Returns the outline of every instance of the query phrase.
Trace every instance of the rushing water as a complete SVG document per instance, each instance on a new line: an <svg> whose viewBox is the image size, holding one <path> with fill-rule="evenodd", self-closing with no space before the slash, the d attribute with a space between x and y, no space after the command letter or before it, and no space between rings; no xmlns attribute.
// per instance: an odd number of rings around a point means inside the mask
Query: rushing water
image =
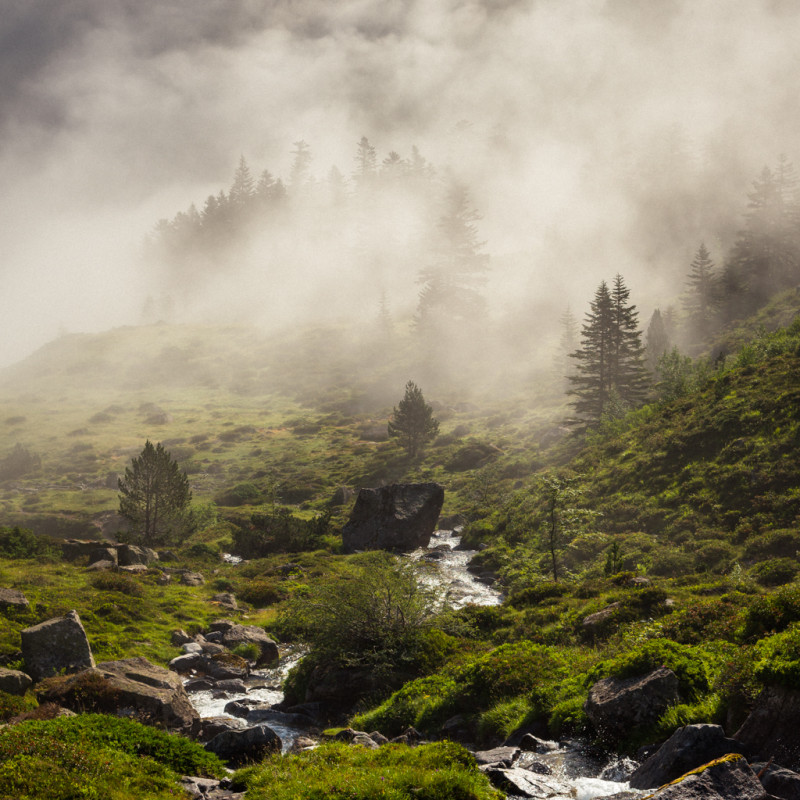
<svg viewBox="0 0 800 800"><path fill-rule="evenodd" d="M552 749L545 753L522 753L515 766L523 767L535 761L546 764L552 771L551 777L564 787L566 793L553 795L553 800L590 800L629 790L626 779L633 766L630 761L610 761L579 742L570 742L562 744L552 743ZM433 534L428 548L419 548L408 557L424 566L420 580L441 591L446 603L458 609L468 604L483 605L499 605L502 601L501 593L468 571L467 566L476 551L458 550L461 540L457 531L441 530ZM253 671L248 681L249 688L246 694L238 696L209 691L191 693L190 698L201 717L233 717L224 707L233 700L257 701L266 705L278 704L283 698L281 686L288 672L306 653L302 648L294 647L283 651L277 668ZM290 749L295 739L306 732L270 719L267 724L282 738L284 752ZM229 557L229 563L238 563L237 557Z"/></svg>

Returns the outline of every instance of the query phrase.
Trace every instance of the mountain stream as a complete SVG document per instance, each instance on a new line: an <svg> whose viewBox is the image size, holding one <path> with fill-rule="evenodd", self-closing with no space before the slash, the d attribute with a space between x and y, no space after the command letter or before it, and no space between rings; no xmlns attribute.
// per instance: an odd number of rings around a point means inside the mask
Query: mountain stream
<svg viewBox="0 0 800 800"><path fill-rule="evenodd" d="M551 777L567 791L547 795L554 800L592 800L630 789L625 779L635 765L626 760L612 761L598 756L582 742L572 741L564 743L550 743L551 751L534 754L523 753L514 765L524 768L530 759L545 763L552 771ZM475 551L461 550L458 531L440 530L433 533L428 548L421 548L409 554L408 558L427 565L421 572L421 579L425 584L442 591L446 602L453 607L459 608L469 604L482 605L500 605L503 597L486 578L476 577L466 569ZM190 693L190 699L201 717L234 717L225 708L230 702L245 699L271 705L279 703L283 698L281 685L288 672L305 654L304 648L290 647L281 651L280 663L272 669L254 670L250 676L246 695L204 691ZM306 736L307 732L275 719L265 721L282 739L284 752L288 751L297 737ZM231 562L236 564L236 557L226 557Z"/></svg>

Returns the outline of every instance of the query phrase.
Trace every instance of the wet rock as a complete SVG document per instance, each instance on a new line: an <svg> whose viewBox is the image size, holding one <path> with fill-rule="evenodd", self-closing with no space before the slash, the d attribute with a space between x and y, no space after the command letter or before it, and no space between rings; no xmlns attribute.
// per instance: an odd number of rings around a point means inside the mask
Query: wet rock
<svg viewBox="0 0 800 800"><path fill-rule="evenodd" d="M539 753L551 752L558 749L558 745L556 742L544 740L537 737L530 733L526 733L519 742L519 749L523 751Z"/></svg>
<svg viewBox="0 0 800 800"><path fill-rule="evenodd" d="M492 764L497 766L510 767L516 761L520 754L520 749L515 747L498 747L490 750L473 752L473 756L479 765L488 765Z"/></svg>
<svg viewBox="0 0 800 800"><path fill-rule="evenodd" d="M444 488L434 482L413 484L396 484L375 489L361 488L350 518L342 532L343 548L345 552L381 549L395 551L408 552L421 547L427 547L435 527L444 499Z"/></svg>
<svg viewBox="0 0 800 800"><path fill-rule="evenodd" d="M208 717L201 719L198 739L203 742L211 740L220 733L231 730L242 730L249 726L243 719L228 717Z"/></svg>
<svg viewBox="0 0 800 800"><path fill-rule="evenodd" d="M483 768L484 772L494 786L510 795L527 798L543 798L566 799L574 796L571 786L550 776L542 776L517 767L501 769L492 766Z"/></svg>
<svg viewBox="0 0 800 800"><path fill-rule="evenodd" d="M797 722L800 717L800 691L777 686L767 686L759 695L750 714L733 737L749 748L754 758L760 761L767 761L772 758L778 763L792 770L800 770L800 727Z"/></svg>
<svg viewBox="0 0 800 800"><path fill-rule="evenodd" d="M254 724L265 722L273 723L288 727L307 730L315 727L312 720L307 716L299 714L294 714L278 710L268 707L257 707L249 709L246 715L247 723Z"/></svg>
<svg viewBox="0 0 800 800"><path fill-rule="evenodd" d="M63 617L54 618L23 630L21 634L22 651L27 673L37 682L47 677L61 673L74 673L95 665L86 634L77 612L73 610Z"/></svg>
<svg viewBox="0 0 800 800"><path fill-rule="evenodd" d="M308 748L316 746L317 742L309 737L299 736L294 739L291 749L293 753L299 752Z"/></svg>
<svg viewBox="0 0 800 800"><path fill-rule="evenodd" d="M18 590L9 588L0 588L0 607L22 610L29 608L29 602L22 592Z"/></svg>
<svg viewBox="0 0 800 800"><path fill-rule="evenodd" d="M692 773L681 777L675 782L659 789L650 796L655 800L771 800L771 797L763 787L743 756L733 756L714 761Z"/></svg>
<svg viewBox="0 0 800 800"><path fill-rule="evenodd" d="M750 766L756 774L765 790L781 800L800 800L800 774L786 768L773 764L754 763Z"/></svg>
<svg viewBox="0 0 800 800"><path fill-rule="evenodd" d="M188 673L194 670L200 669L204 664L204 659L202 653L189 653L177 657L171 660L168 664L169 669L177 673Z"/></svg>
<svg viewBox="0 0 800 800"><path fill-rule="evenodd" d="M0 691L4 692L8 694L22 696L33 684L31 677L24 672L0 667Z"/></svg>
<svg viewBox="0 0 800 800"><path fill-rule="evenodd" d="M228 762L230 766L238 767L250 762L260 761L269 754L281 751L282 745L280 737L267 726L256 726L239 731L231 730L222 732L205 744L206 749Z"/></svg>
<svg viewBox="0 0 800 800"><path fill-rule="evenodd" d="M190 693L192 692L209 691L213 688L214 682L205 678L196 678L187 681L184 685L185 690Z"/></svg>
<svg viewBox="0 0 800 800"><path fill-rule="evenodd" d="M180 781L181 786L193 800L242 800L245 794L231 791L229 779L220 780L189 776L183 776Z"/></svg>
<svg viewBox="0 0 800 800"><path fill-rule="evenodd" d="M224 707L224 712L243 719L247 717L252 709L261 705L258 701L247 699L238 699L228 702Z"/></svg>
<svg viewBox="0 0 800 800"><path fill-rule="evenodd" d="M244 682L240 679L230 679L224 680L216 681L213 688L222 692L245 694L247 692L247 688Z"/></svg>
<svg viewBox="0 0 800 800"><path fill-rule="evenodd" d="M80 711L89 710L129 717L151 725L187 731L197 727L199 716L191 704L179 676L140 657L102 663L74 675L51 677L36 689L39 702L55 702L65 707Z"/></svg>
<svg viewBox="0 0 800 800"><path fill-rule="evenodd" d="M628 678L606 678L594 684L584 705L585 712L599 734L605 739L614 741L624 738L637 728L654 723L667 708L678 701L678 680L673 671L663 667L643 676Z"/></svg>
<svg viewBox="0 0 800 800"><path fill-rule="evenodd" d="M659 748L657 752L638 767L630 777L630 787L636 789L647 789L661 786L698 767L730 753L742 753L743 749L742 743L726 737L721 726L708 724L697 724L681 727Z"/></svg>

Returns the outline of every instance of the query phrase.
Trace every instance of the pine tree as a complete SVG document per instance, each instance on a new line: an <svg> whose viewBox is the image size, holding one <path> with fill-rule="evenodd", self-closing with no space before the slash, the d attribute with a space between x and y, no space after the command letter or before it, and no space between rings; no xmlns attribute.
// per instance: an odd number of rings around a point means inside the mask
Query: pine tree
<svg viewBox="0 0 800 800"><path fill-rule="evenodd" d="M309 172L312 156L309 145L302 139L294 143L294 149L292 152L293 159L290 171L290 185L292 190L296 191L306 184L309 178Z"/></svg>
<svg viewBox="0 0 800 800"><path fill-rule="evenodd" d="M582 328L582 346L570 355L578 361L576 374L569 377L572 387L568 393L576 398L571 403L577 415L569 421L583 429L596 425L608 416L616 416L644 400L647 388L647 374L644 366L641 333L638 329L638 313L635 306L628 303L629 292L621 275L616 275L612 292L604 280L598 287Z"/></svg>
<svg viewBox="0 0 800 800"><path fill-rule="evenodd" d="M119 514L133 525L133 538L145 546L156 546L179 541L192 529L188 513L192 496L187 475L180 471L178 465L159 442L155 447L148 439L140 456L132 460L131 467L126 468L124 477L118 481L119 493Z"/></svg>
<svg viewBox="0 0 800 800"><path fill-rule="evenodd" d="M355 157L356 167L353 178L357 185L363 187L373 182L377 174L377 157L375 148L369 142L366 136L362 136L357 147L357 153Z"/></svg>
<svg viewBox="0 0 800 800"><path fill-rule="evenodd" d="M388 423L388 435L393 438L398 438L407 452L409 457L413 459L418 455L426 442L432 440L438 434L439 423L433 416L432 407L426 403L421 390L414 382L410 381L406 384L404 397L394 409L392 417Z"/></svg>
<svg viewBox="0 0 800 800"><path fill-rule="evenodd" d="M687 289L683 297L683 306L686 317L687 335L692 345L700 345L706 342L711 332L717 306L717 282L714 264L704 243L701 243L690 266L690 271L687 277Z"/></svg>
<svg viewBox="0 0 800 800"><path fill-rule="evenodd" d="M239 209L246 208L255 195L255 184L244 156L241 155L228 196L231 205Z"/></svg>
<svg viewBox="0 0 800 800"><path fill-rule="evenodd" d="M644 351L641 340L641 333L638 327L638 313L635 306L628 303L630 293L621 274L616 274L611 295L613 308L614 326L612 356L610 365L611 369L611 382L624 407L632 407L640 404L646 395L648 380L644 363Z"/></svg>
<svg viewBox="0 0 800 800"><path fill-rule="evenodd" d="M485 281L490 257L481 250L486 243L479 240L477 224L481 217L472 206L466 186L452 182L445 200L445 209L439 219L437 227L437 242L430 264L419 272L418 283L422 285L415 320L420 330L441 333L443 328L473 323L482 317L486 304L479 288Z"/></svg>
<svg viewBox="0 0 800 800"><path fill-rule="evenodd" d="M666 325L659 309L655 309L649 322L646 334L646 345L645 350L647 367L652 374L656 373L659 361L664 354L670 349L670 341Z"/></svg>

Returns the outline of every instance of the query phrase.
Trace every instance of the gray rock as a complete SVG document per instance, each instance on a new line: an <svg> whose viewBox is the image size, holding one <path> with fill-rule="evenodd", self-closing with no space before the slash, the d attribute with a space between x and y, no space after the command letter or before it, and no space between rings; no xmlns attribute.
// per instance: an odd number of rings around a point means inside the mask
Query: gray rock
<svg viewBox="0 0 800 800"><path fill-rule="evenodd" d="M228 717L208 717L201 719L198 739L203 742L211 740L220 733L230 730L242 730L248 727L247 723L243 719Z"/></svg>
<svg viewBox="0 0 800 800"><path fill-rule="evenodd" d="M783 800L800 800L800 775L796 772L774 764L753 763L751 767L758 777L765 790L774 796Z"/></svg>
<svg viewBox="0 0 800 800"><path fill-rule="evenodd" d="M216 681L213 688L218 691L245 694L247 691L247 687L242 679L229 679L225 680Z"/></svg>
<svg viewBox="0 0 800 800"><path fill-rule="evenodd" d="M245 679L249 673L249 666L246 660L230 653L225 652L215 655L209 657L204 655L203 659L202 670L207 674L219 681L233 679Z"/></svg>
<svg viewBox="0 0 800 800"><path fill-rule="evenodd" d="M473 752L473 756L479 765L486 765L490 764L501 765L505 767L510 767L516 761L520 754L520 749L516 747L498 747L490 750Z"/></svg>
<svg viewBox="0 0 800 800"><path fill-rule="evenodd" d="M171 644L174 646L179 646L194 641L192 637L182 629L176 629L171 632L170 637Z"/></svg>
<svg viewBox="0 0 800 800"><path fill-rule="evenodd" d="M157 584L163 586L169 584L171 581L171 576L168 572L163 572L159 574L157 580Z"/></svg>
<svg viewBox="0 0 800 800"><path fill-rule="evenodd" d="M495 787L511 795L528 798L552 798L552 800L566 800L574 796L572 787L553 777L540 775L521 768L500 769L492 766L482 768L484 772Z"/></svg>
<svg viewBox="0 0 800 800"><path fill-rule="evenodd" d="M739 756L713 762L693 773L685 776L653 793L650 797L654 800L772 800L744 758Z"/></svg>
<svg viewBox="0 0 800 800"><path fill-rule="evenodd" d="M219 593L212 596L212 602L215 602L222 606L227 610L234 611L238 609L238 605L233 593L226 592L224 593Z"/></svg>
<svg viewBox="0 0 800 800"><path fill-rule="evenodd" d="M183 653L187 654L194 653L203 653L203 648L201 644L193 641L191 641L181 645L181 649Z"/></svg>
<svg viewBox="0 0 800 800"><path fill-rule="evenodd" d="M164 668L153 664L142 656L117 661L101 662L97 666L73 675L54 677L37 691L40 702L50 701L77 711L92 710L133 718L146 724L185 731L196 729L199 724L199 716L191 704L179 676Z"/></svg>
<svg viewBox="0 0 800 800"><path fill-rule="evenodd" d="M187 673L196 670L201 669L204 664L204 659L202 653L190 653L175 657L168 664L168 668L173 671L179 673Z"/></svg>
<svg viewBox="0 0 800 800"><path fill-rule="evenodd" d="M380 549L405 552L428 546L444 501L444 488L434 482L413 484L396 484L375 489L361 488L349 520L342 530L343 550L348 553L360 550L373 550Z"/></svg>
<svg viewBox="0 0 800 800"><path fill-rule="evenodd" d="M19 609L27 609L29 606L29 602L22 592L18 590L9 588L0 588L0 607Z"/></svg>
<svg viewBox="0 0 800 800"><path fill-rule="evenodd" d="M584 705L585 712L599 734L607 740L615 741L625 738L635 729L654 723L667 708L678 701L678 680L672 670L662 667L644 676L623 679L617 678L606 678L594 684Z"/></svg>
<svg viewBox="0 0 800 800"><path fill-rule="evenodd" d="M551 752L558 749L558 745L556 742L544 740L537 737L530 733L526 733L520 741L519 748L524 751L538 753Z"/></svg>
<svg viewBox="0 0 800 800"><path fill-rule="evenodd" d="M307 716L300 714L295 714L276 710L266 707L255 707L248 709L246 716L247 722L251 724L266 722L299 729L310 730L315 727L312 720Z"/></svg>
<svg viewBox="0 0 800 800"><path fill-rule="evenodd" d="M150 548L129 544L125 544L117 546L118 562L120 566L144 565L147 566L158 561L158 555L156 551Z"/></svg>
<svg viewBox="0 0 800 800"><path fill-rule="evenodd" d="M208 627L209 632L216 633L222 633L234 627L237 624L234 620L222 618L224 619L217 619L211 622Z"/></svg>
<svg viewBox="0 0 800 800"><path fill-rule="evenodd" d="M726 737L721 726L708 724L695 724L680 728L659 748L657 752L638 767L630 777L630 786L634 789L648 789L661 786L700 766L730 753L742 753L743 747L740 742Z"/></svg>
<svg viewBox="0 0 800 800"><path fill-rule="evenodd" d="M91 566L98 562L102 562L106 561L111 562L113 566L118 564L118 551L116 547L110 546L103 547L95 547L89 554L89 566Z"/></svg>
<svg viewBox="0 0 800 800"><path fill-rule="evenodd" d="M272 639L268 637L264 629L257 626L234 624L222 633L222 644L229 649L233 649L242 644L254 644L258 646L260 654L256 662L256 666L263 666L276 662L279 656L278 646Z"/></svg>
<svg viewBox="0 0 800 800"><path fill-rule="evenodd" d="M232 766L241 766L249 762L259 761L269 754L281 751L282 745L280 737L267 726L256 726L239 731L235 730L223 731L205 744L205 748L226 761Z"/></svg>
<svg viewBox="0 0 800 800"><path fill-rule="evenodd" d="M0 691L4 692L8 694L22 696L33 684L31 677L24 672L0 667Z"/></svg>
<svg viewBox="0 0 800 800"><path fill-rule="evenodd" d="M27 673L37 682L45 678L61 673L74 673L95 665L86 634L77 612L73 610L63 617L54 618L21 631L22 650Z"/></svg>
<svg viewBox="0 0 800 800"><path fill-rule="evenodd" d="M188 571L182 573L181 576L180 581L183 585L196 587L204 584L205 580L202 574L195 572Z"/></svg>
<svg viewBox="0 0 800 800"><path fill-rule="evenodd" d="M100 560L92 563L87 567L87 571L96 572L107 571L115 569L116 567L115 563L109 560Z"/></svg>
<svg viewBox="0 0 800 800"><path fill-rule="evenodd" d="M616 615L617 611L621 607L621 602L615 602L594 613L587 616L582 620L581 628L581 632L583 636L591 639L599 637L604 628L608 627Z"/></svg>
<svg viewBox="0 0 800 800"><path fill-rule="evenodd" d="M119 572L124 572L130 574L143 574L147 572L149 568L146 564L132 564L119 567Z"/></svg>
<svg viewBox="0 0 800 800"><path fill-rule="evenodd" d="M243 800L245 794L229 790L230 782L228 778L221 781L213 779L191 776L183 776L180 781L181 786L193 800Z"/></svg>
<svg viewBox="0 0 800 800"><path fill-rule="evenodd" d="M790 689L779 686L767 686L759 695L750 714L734 736L738 740L748 747L753 757L760 761L767 761L772 758L778 763L792 770L800 770L800 726L797 721L800 717L800 691Z"/></svg>

